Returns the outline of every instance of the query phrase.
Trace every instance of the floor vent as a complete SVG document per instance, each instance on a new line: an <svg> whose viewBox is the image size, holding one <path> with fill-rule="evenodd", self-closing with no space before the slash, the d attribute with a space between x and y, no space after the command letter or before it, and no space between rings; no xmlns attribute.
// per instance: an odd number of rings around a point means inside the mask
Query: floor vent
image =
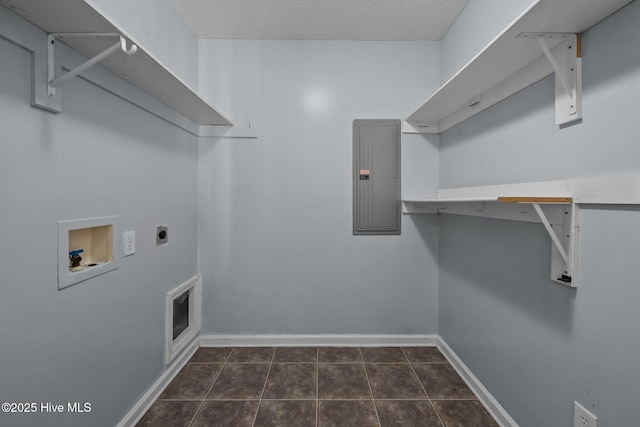
<svg viewBox="0 0 640 427"><path fill-rule="evenodd" d="M165 333L166 346L165 347L165 361L167 365L183 350L192 339L198 335L200 331L201 285L201 277L197 275L190 279L167 293L166 298Z"/></svg>

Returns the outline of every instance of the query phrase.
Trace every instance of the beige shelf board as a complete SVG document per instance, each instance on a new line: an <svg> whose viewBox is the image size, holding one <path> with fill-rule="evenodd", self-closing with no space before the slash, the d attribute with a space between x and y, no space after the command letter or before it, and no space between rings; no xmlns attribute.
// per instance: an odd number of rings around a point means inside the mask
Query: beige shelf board
<svg viewBox="0 0 640 427"><path fill-rule="evenodd" d="M403 200L404 203L433 203L456 202L498 202L498 196L490 196L488 197L476 197L454 198L445 198L423 199Z"/></svg>

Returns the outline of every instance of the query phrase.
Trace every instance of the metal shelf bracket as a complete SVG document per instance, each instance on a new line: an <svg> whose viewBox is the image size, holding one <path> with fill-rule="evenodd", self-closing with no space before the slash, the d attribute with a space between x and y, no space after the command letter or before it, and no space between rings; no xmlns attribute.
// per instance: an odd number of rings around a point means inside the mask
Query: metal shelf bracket
<svg viewBox="0 0 640 427"><path fill-rule="evenodd" d="M582 67L579 35L569 33L519 33L516 38L534 39L538 42L544 54L555 71L555 90L556 124L560 126L569 125L582 119ZM562 40L559 46L551 49L547 41L557 41Z"/></svg>
<svg viewBox="0 0 640 427"><path fill-rule="evenodd" d="M137 45L133 44L127 48L127 41L123 36L117 33L49 33L47 40L48 55L47 80L47 95L50 97L56 97L56 88L66 81L94 65L106 58L120 49L129 56L137 52ZM55 75L55 43L57 39L68 38L81 38L81 37L104 38L110 37L113 38L119 38L119 41L104 51L64 74L56 78Z"/></svg>

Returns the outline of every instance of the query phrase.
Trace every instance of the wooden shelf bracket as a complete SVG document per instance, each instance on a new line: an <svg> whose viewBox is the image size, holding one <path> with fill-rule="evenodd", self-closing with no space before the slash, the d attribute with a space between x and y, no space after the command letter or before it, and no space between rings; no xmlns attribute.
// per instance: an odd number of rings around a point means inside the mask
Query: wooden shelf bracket
<svg viewBox="0 0 640 427"><path fill-rule="evenodd" d="M547 59L553 68L555 76L555 97L556 125L563 126L577 122L582 119L582 65L579 35L568 33L519 33L516 38L527 39L536 39ZM565 40L552 51L547 43L548 40L554 41Z"/></svg>

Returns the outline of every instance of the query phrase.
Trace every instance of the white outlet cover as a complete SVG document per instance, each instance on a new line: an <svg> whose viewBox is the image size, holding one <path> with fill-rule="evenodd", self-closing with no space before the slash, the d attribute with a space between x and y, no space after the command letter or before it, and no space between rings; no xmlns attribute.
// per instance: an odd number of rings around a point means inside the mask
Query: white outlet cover
<svg viewBox="0 0 640 427"><path fill-rule="evenodd" d="M135 254L135 231L131 230L123 232L123 256L127 256Z"/></svg>
<svg viewBox="0 0 640 427"><path fill-rule="evenodd" d="M579 403L574 401L574 427L597 427L598 423L598 419L595 415L590 412Z"/></svg>

